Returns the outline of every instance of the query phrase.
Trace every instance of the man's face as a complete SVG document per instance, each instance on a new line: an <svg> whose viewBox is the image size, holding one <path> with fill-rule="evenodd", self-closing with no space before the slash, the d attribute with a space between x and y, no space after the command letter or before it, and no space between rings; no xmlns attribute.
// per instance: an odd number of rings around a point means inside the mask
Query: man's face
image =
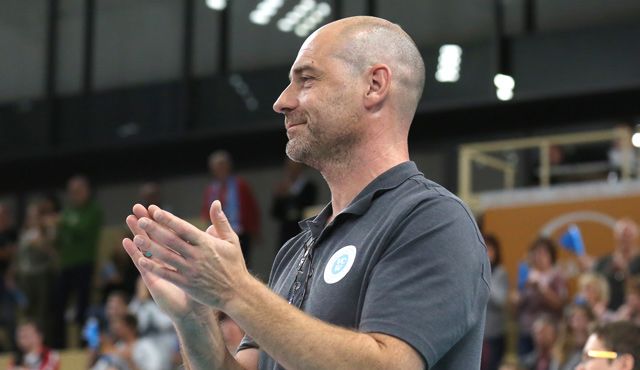
<svg viewBox="0 0 640 370"><path fill-rule="evenodd" d="M68 182L67 192L70 200L73 205L77 207L82 206L89 200L90 193L89 186L85 180L79 179L73 179Z"/></svg>
<svg viewBox="0 0 640 370"><path fill-rule="evenodd" d="M209 164L210 173L216 178L221 180L226 179L230 175L231 171L231 163L223 158L213 158Z"/></svg>
<svg viewBox="0 0 640 370"><path fill-rule="evenodd" d="M274 111L285 114L285 124L288 140L286 154L295 161L302 162L317 168L324 164L343 160L361 137L358 125L361 116L362 80L345 61L335 56L337 31L331 28L321 30L305 41L291 69L290 83L274 104Z"/></svg>
<svg viewBox="0 0 640 370"><path fill-rule="evenodd" d="M609 350L596 335L591 335L587 341L583 350L583 358L580 364L576 368L576 370L630 370L633 368L627 366L628 361L624 362L619 360L613 360L601 358L592 358L587 355L588 351L609 351Z"/></svg>

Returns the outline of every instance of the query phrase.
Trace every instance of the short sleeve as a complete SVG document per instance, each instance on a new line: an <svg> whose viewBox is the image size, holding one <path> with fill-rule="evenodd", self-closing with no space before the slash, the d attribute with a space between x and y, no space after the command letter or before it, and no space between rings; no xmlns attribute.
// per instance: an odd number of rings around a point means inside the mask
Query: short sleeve
<svg viewBox="0 0 640 370"><path fill-rule="evenodd" d="M367 290L359 328L362 332L379 332L396 337L406 342L421 354L430 368L484 318L489 289L490 269L484 244L474 221L466 208L454 197L438 196L419 203L400 223L387 249L382 255L373 270Z"/></svg>

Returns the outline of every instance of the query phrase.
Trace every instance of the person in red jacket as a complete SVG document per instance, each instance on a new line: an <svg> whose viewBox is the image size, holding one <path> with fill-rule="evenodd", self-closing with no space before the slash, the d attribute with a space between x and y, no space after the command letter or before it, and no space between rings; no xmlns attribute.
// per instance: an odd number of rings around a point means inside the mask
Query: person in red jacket
<svg viewBox="0 0 640 370"><path fill-rule="evenodd" d="M9 370L60 370L60 358L58 353L43 345L43 336L36 323L32 321L25 321L17 329L16 338L19 350L12 358L8 367Z"/></svg>
<svg viewBox="0 0 640 370"><path fill-rule="evenodd" d="M205 188L201 210L201 218L209 223L209 209L214 200L219 199L233 229L239 236L243 255L246 265L250 266L250 254L252 242L259 238L260 228L260 213L258 205L249 185L242 177L233 174L231 157L227 151L219 150L211 154L208 161L209 169L213 179Z"/></svg>

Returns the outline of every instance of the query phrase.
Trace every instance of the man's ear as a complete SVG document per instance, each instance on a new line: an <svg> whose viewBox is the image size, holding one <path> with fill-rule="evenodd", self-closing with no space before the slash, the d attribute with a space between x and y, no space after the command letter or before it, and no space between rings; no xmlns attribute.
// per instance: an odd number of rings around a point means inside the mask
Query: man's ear
<svg viewBox="0 0 640 370"><path fill-rule="evenodd" d="M371 108L377 106L384 101L389 93L392 75L390 68L384 64L376 64L370 67L367 77L368 87L365 97L365 108Z"/></svg>

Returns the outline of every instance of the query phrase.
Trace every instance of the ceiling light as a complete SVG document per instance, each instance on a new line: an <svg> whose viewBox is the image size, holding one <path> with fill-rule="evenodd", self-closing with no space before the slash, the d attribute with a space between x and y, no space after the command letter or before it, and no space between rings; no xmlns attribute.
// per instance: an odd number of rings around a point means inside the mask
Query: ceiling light
<svg viewBox="0 0 640 370"><path fill-rule="evenodd" d="M515 82L513 78L511 76L503 74L497 74L494 78L494 84L497 88L502 89L510 89L512 90L515 86Z"/></svg>
<svg viewBox="0 0 640 370"><path fill-rule="evenodd" d="M450 82L457 82L460 76L462 49L460 46L452 44L447 44L440 47L439 52L437 71L436 70L435 76L436 80L443 83Z"/></svg>
<svg viewBox="0 0 640 370"><path fill-rule="evenodd" d="M634 133L632 136L632 145L637 148L640 148L640 133Z"/></svg>
<svg viewBox="0 0 640 370"><path fill-rule="evenodd" d="M214 10L216 10L220 11L225 9L227 5L227 0L206 0L205 2L207 6L208 7Z"/></svg>

